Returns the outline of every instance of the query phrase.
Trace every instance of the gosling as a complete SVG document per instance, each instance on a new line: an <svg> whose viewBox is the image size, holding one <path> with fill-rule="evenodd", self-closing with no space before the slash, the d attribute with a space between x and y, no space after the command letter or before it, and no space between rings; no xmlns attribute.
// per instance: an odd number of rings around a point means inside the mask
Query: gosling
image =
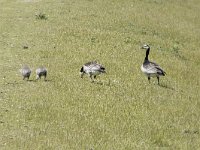
<svg viewBox="0 0 200 150"><path fill-rule="evenodd" d="M44 78L44 80L46 80L47 74L47 69L44 67L38 67L40 68L36 69L36 80L41 79L42 75Z"/></svg>
<svg viewBox="0 0 200 150"><path fill-rule="evenodd" d="M20 72L23 77L23 79L24 81L27 77L27 80L29 80L31 73L31 69L27 66L26 65L21 68L23 69L20 69Z"/></svg>

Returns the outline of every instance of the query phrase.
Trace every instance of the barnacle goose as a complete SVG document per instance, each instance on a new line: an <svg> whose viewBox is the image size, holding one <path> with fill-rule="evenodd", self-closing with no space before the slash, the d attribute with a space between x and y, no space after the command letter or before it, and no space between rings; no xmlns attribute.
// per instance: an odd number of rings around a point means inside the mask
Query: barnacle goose
<svg viewBox="0 0 200 150"><path fill-rule="evenodd" d="M143 63L141 67L141 70L148 78L150 84L150 78L153 77L157 77L158 83L159 85L159 76L165 76L166 72L157 64L154 62L149 61L148 57L150 50L150 46L145 44L145 45L142 46L142 49L146 49L146 56Z"/></svg>

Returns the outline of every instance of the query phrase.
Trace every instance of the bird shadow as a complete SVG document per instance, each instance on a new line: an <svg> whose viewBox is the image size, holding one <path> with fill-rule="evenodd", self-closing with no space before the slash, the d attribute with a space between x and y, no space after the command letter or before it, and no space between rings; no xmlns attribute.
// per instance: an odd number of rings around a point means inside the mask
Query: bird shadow
<svg viewBox="0 0 200 150"><path fill-rule="evenodd" d="M110 79L107 83L107 81L92 81L91 83L104 86L104 85L107 86L111 86Z"/></svg>
<svg viewBox="0 0 200 150"><path fill-rule="evenodd" d="M34 80L25 80L28 82L37 82Z"/></svg>
<svg viewBox="0 0 200 150"><path fill-rule="evenodd" d="M48 79L43 80L41 79L37 79L33 81L36 82L41 81L48 82L52 82L54 80Z"/></svg>
<svg viewBox="0 0 200 150"><path fill-rule="evenodd" d="M19 82L14 81L16 82L6 82L5 85L14 85L23 84Z"/></svg>
<svg viewBox="0 0 200 150"><path fill-rule="evenodd" d="M44 81L46 82L52 82L54 80L48 79L46 80Z"/></svg>
<svg viewBox="0 0 200 150"><path fill-rule="evenodd" d="M174 88L169 86L170 85L164 84L160 84L157 86L164 88L172 90L176 90Z"/></svg>
<svg viewBox="0 0 200 150"><path fill-rule="evenodd" d="M43 81L48 82L52 82L54 80L50 79L46 79Z"/></svg>
<svg viewBox="0 0 200 150"><path fill-rule="evenodd" d="M103 85L103 82L99 81L93 81L91 82L92 84Z"/></svg>

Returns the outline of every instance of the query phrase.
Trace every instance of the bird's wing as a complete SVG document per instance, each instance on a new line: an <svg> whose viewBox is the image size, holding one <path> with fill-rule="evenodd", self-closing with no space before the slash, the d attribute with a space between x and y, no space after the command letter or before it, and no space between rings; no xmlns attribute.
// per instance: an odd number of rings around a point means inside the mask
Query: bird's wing
<svg viewBox="0 0 200 150"><path fill-rule="evenodd" d="M157 74L162 75L163 75L163 76L167 73L159 66L156 67L157 71Z"/></svg>
<svg viewBox="0 0 200 150"><path fill-rule="evenodd" d="M165 75L166 74L160 66L154 62L149 62L149 63L146 69L147 69L149 73L156 73L161 75Z"/></svg>
<svg viewBox="0 0 200 150"><path fill-rule="evenodd" d="M92 70L96 71L101 70L101 65L97 64L91 64L90 66L91 70Z"/></svg>

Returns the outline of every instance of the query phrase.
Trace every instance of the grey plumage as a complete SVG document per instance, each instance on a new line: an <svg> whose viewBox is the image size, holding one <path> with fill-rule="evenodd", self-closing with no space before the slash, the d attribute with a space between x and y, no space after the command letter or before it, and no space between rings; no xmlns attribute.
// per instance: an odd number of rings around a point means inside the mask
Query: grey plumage
<svg viewBox="0 0 200 150"><path fill-rule="evenodd" d="M92 78L93 76L95 80L96 76L102 73L105 73L105 68L100 64L95 61L91 61L93 62L89 62L83 65L80 71L81 77L82 79L84 75L84 74L88 74L88 75L93 82L93 78Z"/></svg>
<svg viewBox="0 0 200 150"><path fill-rule="evenodd" d="M36 79L41 79L41 78L43 75L45 80L47 76L47 69L44 67L38 67L40 68L36 69Z"/></svg>
<svg viewBox="0 0 200 150"><path fill-rule="evenodd" d="M23 69L20 69L20 72L23 77L23 81L26 77L28 80L31 74L31 69L27 66L26 65L21 68Z"/></svg>
<svg viewBox="0 0 200 150"><path fill-rule="evenodd" d="M143 63L141 67L141 71L148 77L149 82L150 82L150 78L153 77L157 77L158 83L159 85L159 76L165 76L166 72L157 64L154 62L149 61L148 57L150 50L150 46L146 45L145 44L142 48L142 49L146 49L146 56Z"/></svg>

